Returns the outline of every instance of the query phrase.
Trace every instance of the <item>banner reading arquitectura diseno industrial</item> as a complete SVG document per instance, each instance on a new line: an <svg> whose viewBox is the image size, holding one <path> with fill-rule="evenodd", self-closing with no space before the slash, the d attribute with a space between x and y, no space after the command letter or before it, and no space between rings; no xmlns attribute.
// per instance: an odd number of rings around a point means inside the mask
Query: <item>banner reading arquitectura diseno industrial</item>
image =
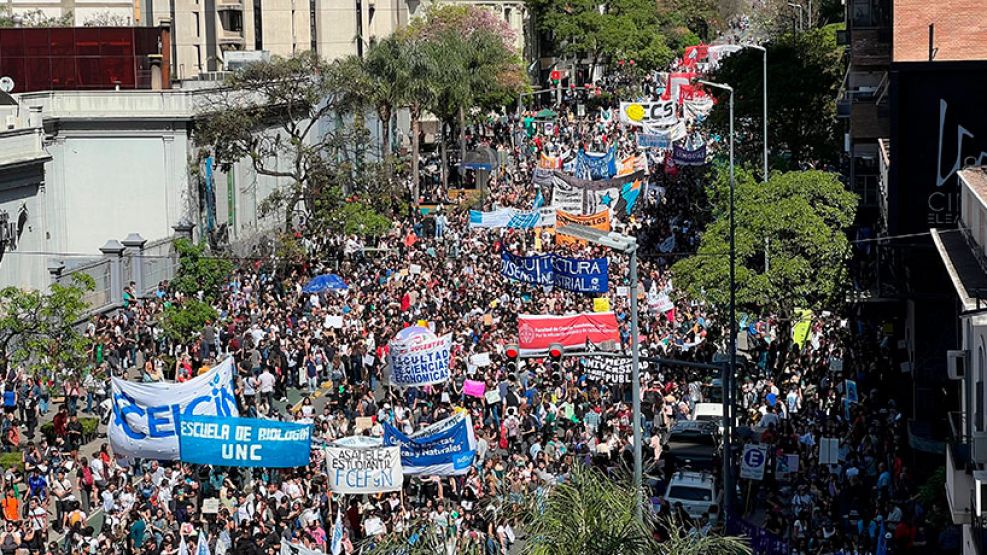
<svg viewBox="0 0 987 555"><path fill-rule="evenodd" d="M208 464L220 466L287 468L308 466L310 459L312 424L248 418L232 418L213 416L186 416L181 419L179 436L181 461L199 464Z"/></svg>
<svg viewBox="0 0 987 555"><path fill-rule="evenodd" d="M608 260L604 258L584 259L567 257L550 254L523 257L501 250L501 274L509 279L526 283L547 286L557 286L570 291L590 293L603 293L608 291Z"/></svg>
<svg viewBox="0 0 987 555"><path fill-rule="evenodd" d="M405 387L420 386L446 382L450 377L450 361L452 341L451 333L439 338L425 327L413 326L400 331L389 344L390 382L393 386Z"/></svg>
<svg viewBox="0 0 987 555"><path fill-rule="evenodd" d="M239 416L233 386L233 358L229 357L205 373L181 384L167 383L132 383L113 376L111 383L111 403L113 414L108 425L107 434L113 451L116 455L154 460L179 460L179 423L183 417L202 415L233 417Z"/></svg>

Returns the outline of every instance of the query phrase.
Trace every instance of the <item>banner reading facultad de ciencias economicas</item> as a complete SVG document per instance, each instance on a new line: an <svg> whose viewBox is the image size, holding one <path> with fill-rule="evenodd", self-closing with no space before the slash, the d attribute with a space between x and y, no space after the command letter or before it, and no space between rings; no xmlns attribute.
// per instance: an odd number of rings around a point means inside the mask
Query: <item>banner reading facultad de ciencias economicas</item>
<svg viewBox="0 0 987 555"><path fill-rule="evenodd" d="M231 418L199 415L183 417L180 422L180 433L181 461L220 466L288 468L308 466L310 458L312 424L248 418Z"/></svg>
<svg viewBox="0 0 987 555"><path fill-rule="evenodd" d="M561 344L564 348L584 348L587 341L594 345L599 345L606 342L620 342L616 318L614 312L601 312L599 313L583 313L567 316L535 315L518 315L518 326L519 347L522 354L546 354L553 343Z"/></svg>
<svg viewBox="0 0 987 555"><path fill-rule="evenodd" d="M111 399L113 414L109 423L107 435L114 455L155 460L179 460L178 423L183 416L206 415L234 417L239 415L233 386L233 358L229 357L205 373L184 383L132 383L113 376Z"/></svg>
<svg viewBox="0 0 987 555"><path fill-rule="evenodd" d="M628 358L604 355L599 355L595 356L588 356L582 359L582 363L587 379L605 383L620 384L630 383L632 371L632 360Z"/></svg>
<svg viewBox="0 0 987 555"><path fill-rule="evenodd" d="M405 339L396 339L391 341L389 358L391 370L390 381L392 385L406 387L442 383L450 379L450 358L453 335L449 334L439 338L430 333L424 333Z"/></svg>
<svg viewBox="0 0 987 555"><path fill-rule="evenodd" d="M385 422L383 442L385 446L400 445L402 467L405 474L414 475L437 475L444 476L465 474L472 466L476 451L476 441L470 417L464 413L460 413L435 423L409 436Z"/></svg>
<svg viewBox="0 0 987 555"><path fill-rule="evenodd" d="M344 494L367 494L394 491L400 491L403 485L403 472L399 447L345 447L336 443L326 448L326 466L331 491Z"/></svg>

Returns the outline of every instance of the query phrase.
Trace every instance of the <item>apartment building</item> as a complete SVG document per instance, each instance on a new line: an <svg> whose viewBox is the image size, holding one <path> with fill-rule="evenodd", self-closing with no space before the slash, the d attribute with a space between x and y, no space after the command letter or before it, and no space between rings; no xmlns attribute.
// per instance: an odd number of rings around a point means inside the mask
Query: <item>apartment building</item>
<svg viewBox="0 0 987 555"><path fill-rule="evenodd" d="M140 0L154 25L167 22L172 28L173 77L180 80L195 77L205 72L220 71L227 67L227 52L262 52L284 56L312 49L312 0Z"/></svg>

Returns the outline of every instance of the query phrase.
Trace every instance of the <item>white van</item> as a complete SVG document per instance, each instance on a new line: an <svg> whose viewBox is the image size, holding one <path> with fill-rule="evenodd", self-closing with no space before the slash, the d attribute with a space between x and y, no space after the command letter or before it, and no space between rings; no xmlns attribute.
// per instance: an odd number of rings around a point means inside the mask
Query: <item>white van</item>
<svg viewBox="0 0 987 555"><path fill-rule="evenodd" d="M719 403L697 403L694 408L692 415L692 419L696 421L707 421L714 422L719 426L719 430L722 435L724 427L723 410L723 406Z"/></svg>
<svg viewBox="0 0 987 555"><path fill-rule="evenodd" d="M680 471L673 475L666 489L665 497L669 504L674 508L679 502L690 518L698 518L708 513L711 521L715 521L718 516L718 510L721 493L716 486L712 475L704 472Z"/></svg>

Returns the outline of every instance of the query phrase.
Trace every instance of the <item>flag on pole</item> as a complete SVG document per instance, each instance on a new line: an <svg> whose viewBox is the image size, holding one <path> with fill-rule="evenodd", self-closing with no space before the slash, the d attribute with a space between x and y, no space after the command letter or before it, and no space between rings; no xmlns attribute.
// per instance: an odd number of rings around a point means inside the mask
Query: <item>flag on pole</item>
<svg viewBox="0 0 987 555"><path fill-rule="evenodd" d="M541 208L544 204L544 197L540 189L536 197L533 202L532 209L537 209Z"/></svg>
<svg viewBox="0 0 987 555"><path fill-rule="evenodd" d="M344 532L341 511L337 510L337 518L333 527L331 543L331 555L340 555L343 547L342 542Z"/></svg>
<svg viewBox="0 0 987 555"><path fill-rule="evenodd" d="M198 541L196 549L196 555L211 555L210 552L206 536L203 531L200 530Z"/></svg>

